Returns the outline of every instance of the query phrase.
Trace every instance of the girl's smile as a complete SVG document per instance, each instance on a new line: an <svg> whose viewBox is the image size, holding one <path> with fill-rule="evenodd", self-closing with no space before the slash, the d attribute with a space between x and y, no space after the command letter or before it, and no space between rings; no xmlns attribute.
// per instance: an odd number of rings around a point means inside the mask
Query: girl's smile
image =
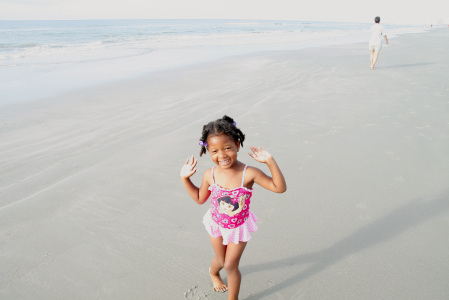
<svg viewBox="0 0 449 300"><path fill-rule="evenodd" d="M233 138L224 134L220 134L222 135L209 136L207 140L207 148L209 152L214 163L223 168L232 168L237 161L237 156L239 149L240 143L236 143Z"/></svg>
<svg viewBox="0 0 449 300"><path fill-rule="evenodd" d="M231 160L227 159L229 160L222 160L220 161L219 159L219 164L225 166L231 163Z"/></svg>

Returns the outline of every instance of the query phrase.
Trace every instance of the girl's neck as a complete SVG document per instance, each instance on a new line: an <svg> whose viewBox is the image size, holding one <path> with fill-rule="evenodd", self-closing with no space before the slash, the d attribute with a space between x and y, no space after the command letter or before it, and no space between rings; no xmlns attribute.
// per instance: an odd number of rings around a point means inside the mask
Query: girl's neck
<svg viewBox="0 0 449 300"><path fill-rule="evenodd" d="M215 179L215 183L222 187L227 189L231 189L236 188L241 186L241 180L245 164L241 163L242 162L237 161L235 165L231 168L225 168L227 169L221 168L219 166L213 170L215 170L214 175Z"/></svg>

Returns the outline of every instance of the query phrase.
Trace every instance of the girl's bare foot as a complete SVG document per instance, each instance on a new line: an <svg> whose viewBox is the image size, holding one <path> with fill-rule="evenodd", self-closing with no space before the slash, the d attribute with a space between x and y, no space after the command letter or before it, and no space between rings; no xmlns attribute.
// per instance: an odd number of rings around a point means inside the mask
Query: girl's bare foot
<svg viewBox="0 0 449 300"><path fill-rule="evenodd" d="M219 274L212 274L210 269L209 267L209 272L214 286L214 290L218 292L223 292L227 291L228 288L225 283L222 279Z"/></svg>

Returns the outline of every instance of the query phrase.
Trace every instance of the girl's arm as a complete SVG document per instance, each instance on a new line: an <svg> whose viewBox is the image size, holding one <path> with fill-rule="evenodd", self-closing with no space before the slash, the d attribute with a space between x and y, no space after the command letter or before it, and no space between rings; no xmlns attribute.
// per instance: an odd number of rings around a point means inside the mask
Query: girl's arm
<svg viewBox="0 0 449 300"><path fill-rule="evenodd" d="M209 173L210 178L210 170L208 170L204 173L202 182L200 187L195 186L190 179L191 176L196 173L197 169L196 170L197 161L192 154L192 156L186 160L186 162L183 166L180 173L181 180L184 186L189 194L193 200L199 204L202 204L206 202L211 192L208 190L209 184L207 174Z"/></svg>
<svg viewBox="0 0 449 300"><path fill-rule="evenodd" d="M268 176L260 170L255 169L254 178L254 182L265 188L269 190L277 193L281 193L285 192L287 188L285 180L283 175L279 167L271 154L259 147L260 148L251 147L252 153L248 154L257 161L262 163L266 163L270 170L272 177Z"/></svg>

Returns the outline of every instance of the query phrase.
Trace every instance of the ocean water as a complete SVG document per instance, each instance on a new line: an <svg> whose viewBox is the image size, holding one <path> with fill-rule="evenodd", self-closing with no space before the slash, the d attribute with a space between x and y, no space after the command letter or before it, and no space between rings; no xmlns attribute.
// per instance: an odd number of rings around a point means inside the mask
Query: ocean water
<svg viewBox="0 0 449 300"><path fill-rule="evenodd" d="M350 23L252 20L78 20L76 21L0 21L0 105L40 99L77 89L115 81L137 77L146 74L214 60L230 56L260 51L301 49L301 48L367 41L370 23ZM422 26L382 24L386 27L389 38L404 33L426 31Z"/></svg>

